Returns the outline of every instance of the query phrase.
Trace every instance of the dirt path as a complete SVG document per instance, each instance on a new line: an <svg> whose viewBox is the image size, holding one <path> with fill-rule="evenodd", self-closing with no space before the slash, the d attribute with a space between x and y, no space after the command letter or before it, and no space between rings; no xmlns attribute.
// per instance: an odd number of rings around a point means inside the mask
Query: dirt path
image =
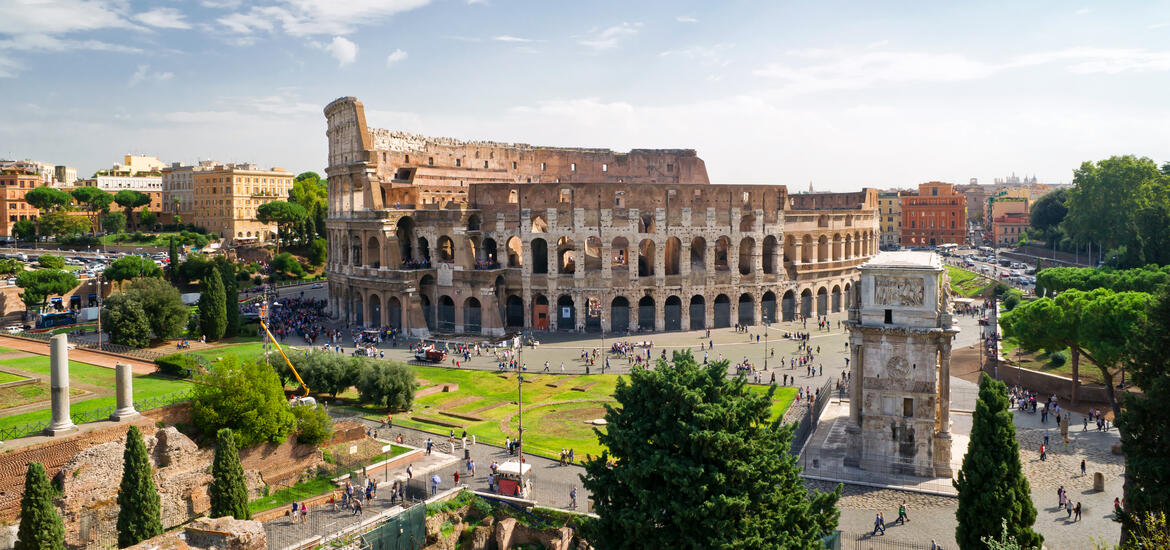
<svg viewBox="0 0 1170 550"><path fill-rule="evenodd" d="M70 360L97 366L113 369L117 363L126 363L131 365L135 374L149 374L155 371L157 367L152 363L141 360L111 355L80 349L72 349L68 354ZM6 336L0 336L0 346L11 348L39 355L49 355L49 342L41 342Z"/></svg>

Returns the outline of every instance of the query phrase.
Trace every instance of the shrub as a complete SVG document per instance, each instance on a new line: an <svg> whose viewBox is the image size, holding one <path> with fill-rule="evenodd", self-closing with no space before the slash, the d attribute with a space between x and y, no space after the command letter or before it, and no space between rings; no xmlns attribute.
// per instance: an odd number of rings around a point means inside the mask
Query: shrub
<svg viewBox="0 0 1170 550"><path fill-rule="evenodd" d="M1016 307L1020 302L1022 298L1022 292L1013 289L1006 293L1003 299L1003 304L1006 310L1010 311Z"/></svg>
<svg viewBox="0 0 1170 550"><path fill-rule="evenodd" d="M297 441L304 444L319 445L328 441L333 436L332 421L324 407L320 404L313 406L302 405L293 407L292 411L297 423Z"/></svg>
<svg viewBox="0 0 1170 550"><path fill-rule="evenodd" d="M158 358L155 361L158 371L163 374L176 377L187 377L191 373L199 372L199 364L192 356L184 354L172 354Z"/></svg>
<svg viewBox="0 0 1170 550"><path fill-rule="evenodd" d="M1049 355L1049 360L1053 366L1059 367L1064 365L1067 361L1069 357L1067 353L1063 351L1059 351Z"/></svg>
<svg viewBox="0 0 1170 550"><path fill-rule="evenodd" d="M193 385L192 410L192 420L202 434L213 434L224 428L232 428L242 449L265 442L282 443L296 428L296 420L293 416L277 376L272 369L252 361L239 362L234 355L229 354L214 364L207 373L201 374L197 377L198 384Z"/></svg>
<svg viewBox="0 0 1170 550"><path fill-rule="evenodd" d="M374 404L387 407L391 410L408 410L412 403L416 385L412 370L405 364L383 361L364 361L358 358L362 363L356 385L361 402Z"/></svg>
<svg viewBox="0 0 1170 550"><path fill-rule="evenodd" d="M65 259L61 256L48 254L44 254L38 258L38 262L41 267L52 269L64 269L65 265Z"/></svg>

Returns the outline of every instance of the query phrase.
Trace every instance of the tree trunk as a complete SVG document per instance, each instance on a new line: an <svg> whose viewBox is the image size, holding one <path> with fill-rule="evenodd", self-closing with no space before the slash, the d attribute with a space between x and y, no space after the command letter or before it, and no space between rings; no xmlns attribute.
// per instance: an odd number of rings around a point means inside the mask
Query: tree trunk
<svg viewBox="0 0 1170 550"><path fill-rule="evenodd" d="M1080 351L1078 346L1071 346L1072 375L1071 400L1071 405L1075 407L1078 403L1079 385L1079 367Z"/></svg>

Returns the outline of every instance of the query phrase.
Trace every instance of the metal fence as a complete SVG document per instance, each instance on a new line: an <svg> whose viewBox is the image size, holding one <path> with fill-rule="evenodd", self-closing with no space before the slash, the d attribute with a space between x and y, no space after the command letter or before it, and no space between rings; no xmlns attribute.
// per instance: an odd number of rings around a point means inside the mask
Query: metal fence
<svg viewBox="0 0 1170 550"><path fill-rule="evenodd" d="M884 535L875 535L870 532L865 533L840 533L839 544L836 548L843 550L930 550L930 543L901 541L889 538Z"/></svg>
<svg viewBox="0 0 1170 550"><path fill-rule="evenodd" d="M791 445L791 452L798 455L815 430L822 413L833 396L831 392L837 391L835 379L829 379L818 391L816 398L812 404L804 404L798 405L805 408L804 416L802 416ZM839 395L846 391L844 386Z"/></svg>
<svg viewBox="0 0 1170 550"><path fill-rule="evenodd" d="M186 390L178 392L146 398L134 401L134 406L137 411L142 412L171 405L189 400L191 396L191 390ZM19 424L0 428L0 440L10 440L39 434L50 425L51 419L41 421ZM117 410L115 405L101 408L84 411L71 412L70 417L74 424L83 424L107 419Z"/></svg>
<svg viewBox="0 0 1170 550"><path fill-rule="evenodd" d="M151 361L169 354L155 351L133 348L128 346L110 343L107 337L100 346L95 342L88 342L77 340L72 340L69 342L78 348L107 352ZM49 341L54 334L51 332L32 332L26 331L14 335L23 338L41 341Z"/></svg>

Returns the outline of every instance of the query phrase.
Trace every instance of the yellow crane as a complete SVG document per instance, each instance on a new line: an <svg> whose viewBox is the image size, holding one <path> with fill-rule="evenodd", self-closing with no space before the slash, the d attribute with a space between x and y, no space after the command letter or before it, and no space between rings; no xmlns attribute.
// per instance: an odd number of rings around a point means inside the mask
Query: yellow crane
<svg viewBox="0 0 1170 550"><path fill-rule="evenodd" d="M305 394L301 397L309 397L309 390L308 386L304 382L297 371L267 327L263 320L260 320L260 325L263 329L279 353L286 362L294 376L303 389Z"/></svg>

